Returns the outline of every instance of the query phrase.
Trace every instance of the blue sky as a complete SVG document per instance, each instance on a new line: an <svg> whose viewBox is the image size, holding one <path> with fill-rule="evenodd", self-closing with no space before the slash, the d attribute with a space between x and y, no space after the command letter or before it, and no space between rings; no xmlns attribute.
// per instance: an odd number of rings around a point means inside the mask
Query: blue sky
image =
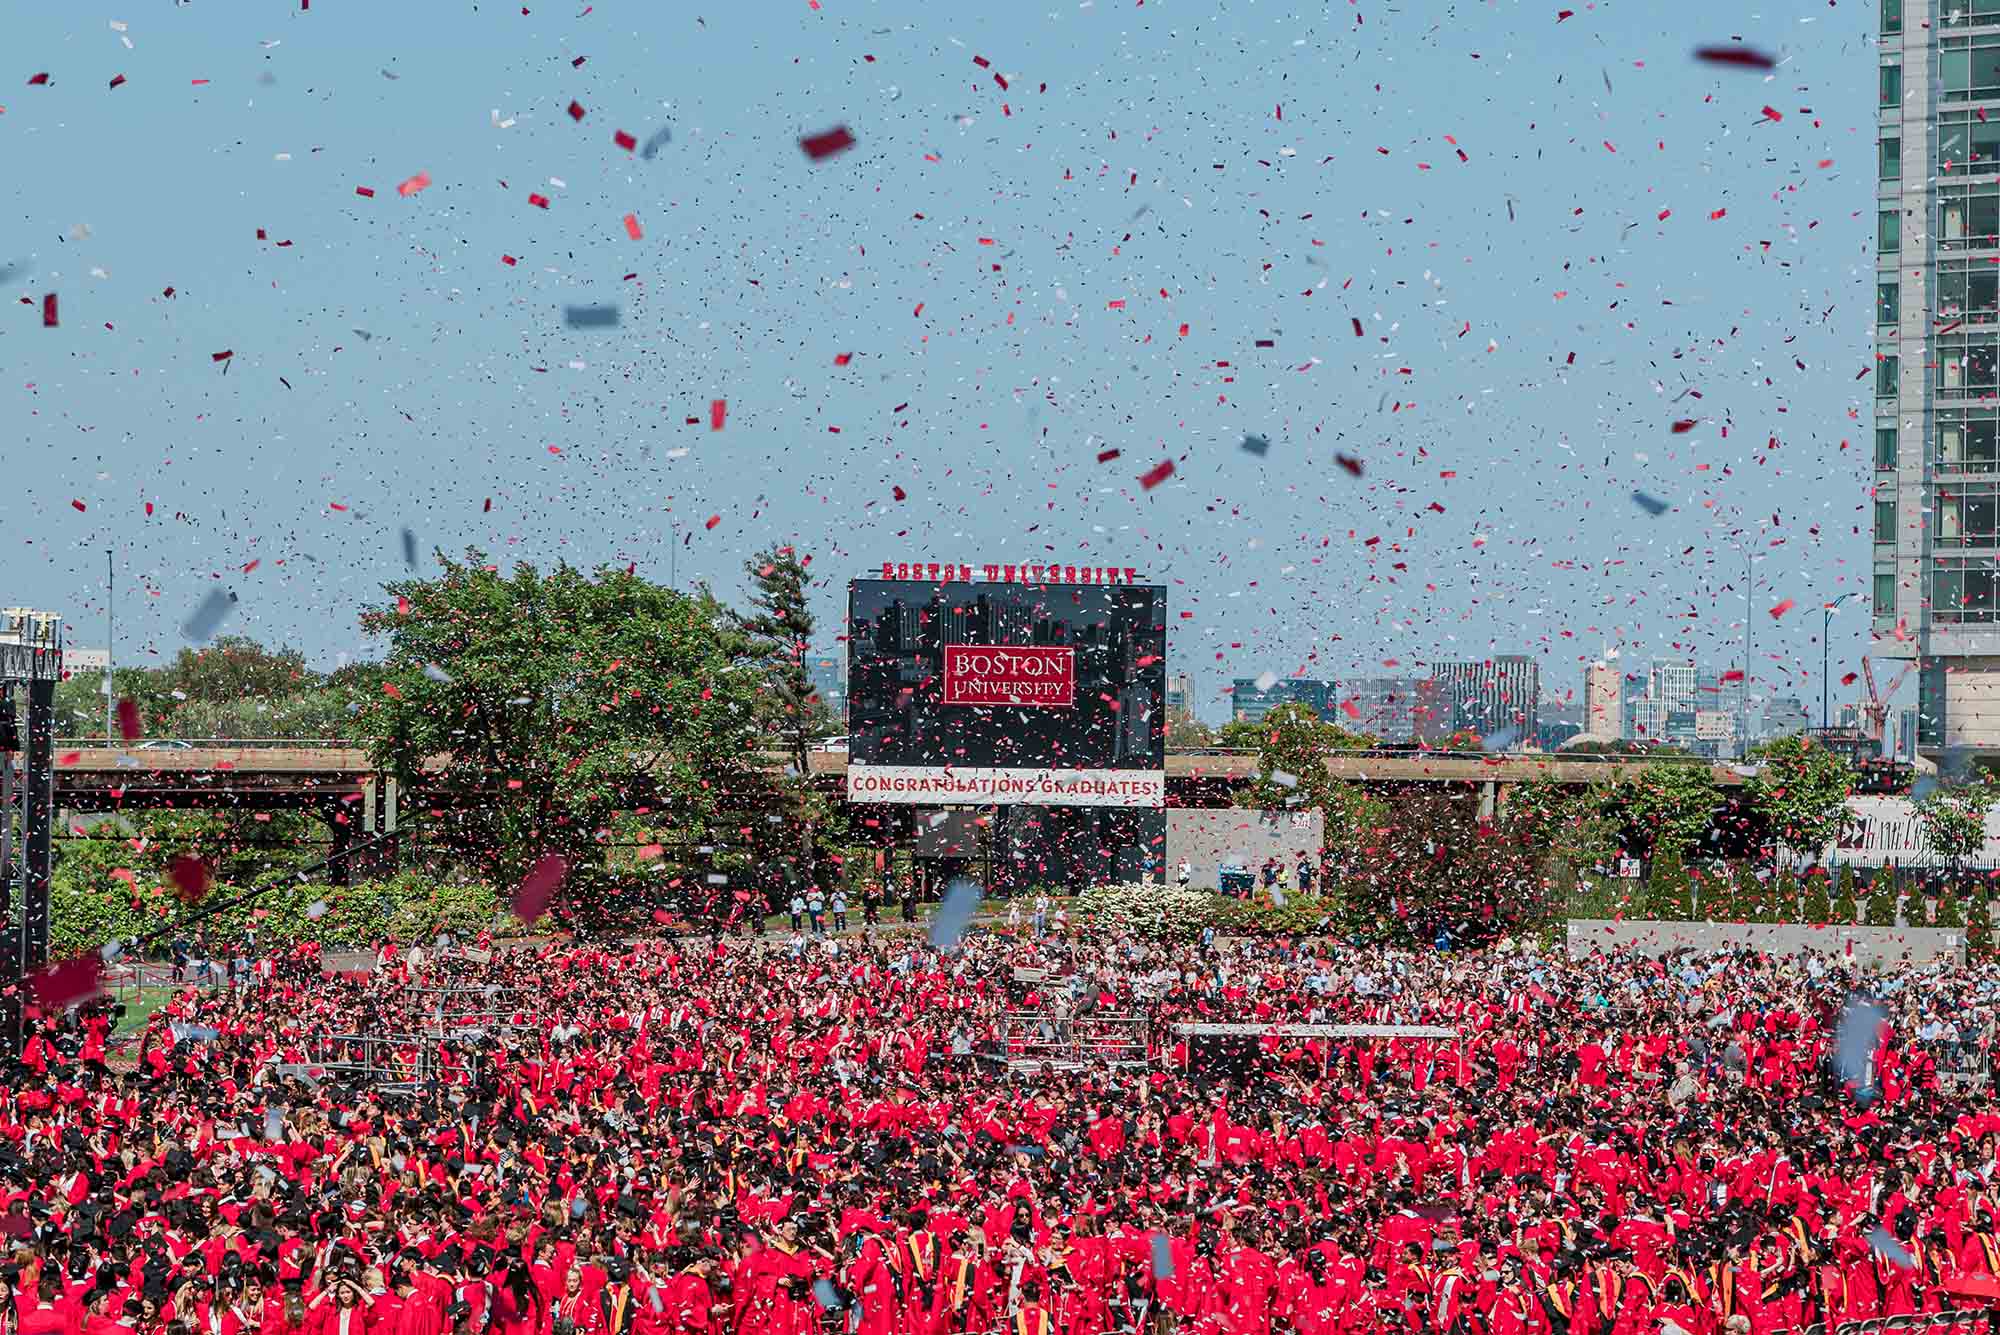
<svg viewBox="0 0 2000 1335"><path fill-rule="evenodd" d="M1745 603L1731 529L1757 535L1756 683L1817 698L1821 601L1867 584L1867 409L1856 374L1872 362L1874 6L1791 2L1711 20L1699 6L1479 4L1060 2L997 6L773 0L737 5L292 2L25 6L9 18L10 71L1 71L1 408L11 444L0 528L14 544L6 601L64 610L74 643L101 645L105 549L118 564L121 661L174 653L187 615L219 584L240 596L229 629L299 645L321 662L369 652L355 614L403 565L402 540L543 562L614 562L735 593L749 552L780 540L812 553L829 642L844 608L840 581L887 558L1134 565L1172 587L1171 655L1215 715L1233 675L1387 675L1441 658L1538 653L1547 692L1580 691L1582 665L1609 649L1737 660ZM1770 76L1695 62L1693 47L1737 39L1783 58ZM1834 675L1857 668L1867 626L1852 612L1835 623ZM797 140L841 124L856 147L815 164ZM617 327L569 328L565 307L617 304ZM1167 458L1175 475L1148 491L1136 479Z"/></svg>

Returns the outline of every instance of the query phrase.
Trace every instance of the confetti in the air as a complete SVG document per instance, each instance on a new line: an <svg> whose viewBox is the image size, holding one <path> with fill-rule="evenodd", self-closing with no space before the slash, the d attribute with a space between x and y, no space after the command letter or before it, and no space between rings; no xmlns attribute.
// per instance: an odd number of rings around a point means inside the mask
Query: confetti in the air
<svg viewBox="0 0 2000 1335"><path fill-rule="evenodd" d="M236 601L236 595L220 589L211 589L182 627L184 637L196 643L207 643L228 616Z"/></svg>
<svg viewBox="0 0 2000 1335"><path fill-rule="evenodd" d="M856 139L845 126L839 126L823 133L801 138L800 146L809 159L819 161L841 153L854 145Z"/></svg>

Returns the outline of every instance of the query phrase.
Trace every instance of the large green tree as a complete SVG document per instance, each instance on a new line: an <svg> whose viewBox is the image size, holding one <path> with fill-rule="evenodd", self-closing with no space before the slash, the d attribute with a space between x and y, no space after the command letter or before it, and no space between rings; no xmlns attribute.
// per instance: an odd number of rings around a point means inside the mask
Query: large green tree
<svg viewBox="0 0 2000 1335"><path fill-rule="evenodd" d="M1335 752L1367 747L1372 740L1328 723L1303 703L1287 703L1275 707L1258 722L1237 721L1224 726L1224 745L1254 744L1258 752L1257 776L1239 792L1239 800L1247 805L1269 810L1318 811L1322 814L1324 850L1335 863L1350 863L1380 806L1358 785L1336 778L1328 772L1326 761Z"/></svg>
<svg viewBox="0 0 2000 1335"><path fill-rule="evenodd" d="M758 806L769 777L759 755L762 736L757 666L730 614L707 593L685 595L610 566L586 574L564 563L545 573L524 562L503 571L472 550L462 563L439 553L440 575L387 584L388 602L363 614L363 629L388 639L380 697L364 711L376 761L417 792L437 794L426 829L509 887L558 856L568 868L569 904L606 905L603 853L622 814L653 816L679 836L652 860L663 885L678 886L699 904L718 848L742 843L747 811Z"/></svg>
<svg viewBox="0 0 2000 1335"><path fill-rule="evenodd" d="M1986 816L2000 797L2000 787L1984 770L1977 770L1966 782L1938 785L1914 805L1920 833L1926 848L1953 868L1984 849Z"/></svg>
<svg viewBox="0 0 2000 1335"><path fill-rule="evenodd" d="M766 693L759 713L767 732L801 778L808 776L808 754L813 744L834 732L829 709L813 690L807 665L815 624L808 593L814 576L792 546L776 546L756 554L745 564L751 583L750 612L735 614L749 654L761 665Z"/></svg>
<svg viewBox="0 0 2000 1335"><path fill-rule="evenodd" d="M1659 762L1647 765L1618 784L1615 793L1616 809L1623 822L1626 846L1656 854L1669 848L1684 861L1710 828L1721 799L1710 768L1704 764Z"/></svg>
<svg viewBox="0 0 2000 1335"><path fill-rule="evenodd" d="M1847 817L1845 802L1853 787L1854 771L1845 758L1803 736L1790 736L1762 744L1750 752L1759 769L1746 785L1750 808L1762 821L1771 838L1789 848L1816 858L1837 838Z"/></svg>

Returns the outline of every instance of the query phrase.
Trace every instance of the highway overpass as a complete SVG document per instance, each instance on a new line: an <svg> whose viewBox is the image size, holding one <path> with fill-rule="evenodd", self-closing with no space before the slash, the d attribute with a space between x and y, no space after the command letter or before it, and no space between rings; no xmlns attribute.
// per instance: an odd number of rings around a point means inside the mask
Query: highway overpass
<svg viewBox="0 0 2000 1335"><path fill-rule="evenodd" d="M154 742L129 749L79 739L58 741L56 748L56 804L71 811L228 805L256 810L353 804L371 790L387 790L364 748L352 742L226 741ZM1338 753L1326 762L1333 777L1366 785L1452 783L1506 786L1542 776L1567 785L1623 779L1648 763L1631 757L1578 756L1568 754L1356 751ZM1222 789L1255 776L1257 759L1251 751L1170 751L1166 764L1171 805L1211 805ZM814 779L834 785L845 779L847 754L818 750L809 756ZM1742 781L1729 767L1716 765L1712 770L1719 785L1732 786Z"/></svg>

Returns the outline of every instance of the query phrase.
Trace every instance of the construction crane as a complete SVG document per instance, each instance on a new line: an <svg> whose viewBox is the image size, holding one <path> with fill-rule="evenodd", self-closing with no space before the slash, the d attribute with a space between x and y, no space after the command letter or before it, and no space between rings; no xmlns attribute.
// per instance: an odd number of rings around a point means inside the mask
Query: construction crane
<svg viewBox="0 0 2000 1335"><path fill-rule="evenodd" d="M1866 720L1865 732L1879 745L1883 742L1889 703L1915 665L1914 660L1907 662L1890 682L1886 691L1878 691L1870 659L1864 656L1861 660L1866 697L1860 704Z"/></svg>

